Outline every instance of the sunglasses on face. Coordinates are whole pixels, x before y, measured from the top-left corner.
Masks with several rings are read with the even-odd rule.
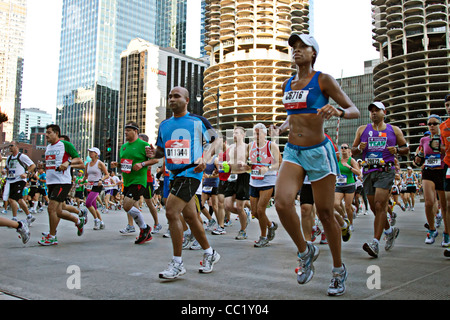
[[[347,146],[341,146],[341,149],[349,149],[349,147]]]
[[[426,124],[429,126],[437,126],[441,124],[437,122],[436,122],[430,122]]]

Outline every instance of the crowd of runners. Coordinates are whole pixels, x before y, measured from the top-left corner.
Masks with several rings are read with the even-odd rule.
[[[182,257],[182,249],[203,249],[203,258],[199,272],[210,273],[221,256],[212,246],[206,232],[219,236],[225,234],[234,214],[238,217],[240,227],[234,241],[248,240],[247,229],[252,218],[259,222],[260,235],[253,243],[254,248],[266,248],[275,238],[280,223],[297,247],[297,282],[304,285],[314,277],[314,264],[320,251],[314,240],[320,235],[320,243],[328,244],[332,257],[332,278],[327,290],[329,295],[343,295],[348,274],[341,253],[341,244],[351,239],[354,217],[371,211],[375,216],[372,238],[362,245],[362,250],[375,259],[380,255],[380,242],[384,240],[384,250],[391,250],[400,231],[396,225],[396,206],[402,210],[414,210],[416,195],[424,195],[426,222],[425,243],[432,244],[437,240],[439,225],[444,224],[441,243],[446,257],[450,257],[447,202],[450,198],[450,123],[433,114],[428,117],[428,131],[421,140],[417,150],[411,150],[399,128],[385,122],[386,108],[380,101],[369,104],[370,121],[357,130],[354,141],[336,145],[331,137],[324,133],[323,122],[332,117],[351,119],[359,117],[360,112],[331,76],[312,69],[320,49],[313,36],[294,34],[288,40],[293,49],[293,60],[297,66],[297,73],[283,84],[283,102],[288,115],[286,122],[279,127],[259,123],[250,129],[236,126],[230,141],[219,135],[205,118],[188,112],[189,94],[185,88],[175,86],[168,95],[168,104],[174,116],[161,122],[155,147],[135,123],[129,121],[125,127],[125,142],[120,148],[118,161],[110,164],[109,168],[100,160],[101,152],[96,146],[89,149],[89,161],[83,162],[75,147],[56,124],[47,126],[46,137],[49,144],[45,153],[45,163],[36,165],[11,142],[2,184],[5,214],[10,206],[13,218],[0,216],[0,225],[16,229],[25,244],[30,240],[30,227],[35,220],[36,212],[45,208],[48,213],[49,229],[38,242],[42,246],[58,245],[57,230],[60,219],[72,221],[77,235],[82,236],[88,220],[93,219],[93,229],[102,231],[107,225],[102,216],[109,211],[123,209],[128,215],[123,229],[117,231],[123,234],[137,232],[136,245],[152,240],[152,234],[161,232],[172,241],[173,255],[167,268],[159,273],[160,279],[174,279],[186,273]],[[416,152],[410,168],[400,169],[398,156]],[[287,131],[290,139],[281,153],[277,138]],[[279,222],[270,220],[265,210],[273,204],[278,214]],[[158,219],[158,212],[163,208],[168,223],[166,231]],[[160,164],[160,158],[164,163],[153,176],[151,168]],[[450,114],[450,94],[443,101]],[[19,209],[25,213],[27,219],[17,220]],[[327,102],[330,97],[340,105],[337,109]],[[151,212],[151,220],[144,215],[145,206]]]

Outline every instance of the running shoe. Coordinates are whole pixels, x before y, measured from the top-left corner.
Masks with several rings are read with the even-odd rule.
[[[128,225],[126,227],[118,231],[123,234],[134,233],[136,231],[134,226]]]
[[[83,217],[85,220],[85,224],[87,224],[88,220],[88,209],[86,208],[82,208],[79,213],[79,217]]]
[[[224,227],[228,227],[232,226],[232,221],[230,219],[226,219],[224,223]]]
[[[170,228],[168,227],[167,231],[163,235],[164,238],[171,238],[170,232]]]
[[[220,256],[215,249],[214,251],[213,249],[213,253],[211,254],[204,253],[203,258],[203,260],[199,269],[199,273],[210,273],[213,271],[213,267],[215,263],[216,263],[220,260]]]
[[[29,227],[33,224],[32,223],[37,219],[35,217],[30,214],[30,215],[27,216],[26,220]]]
[[[437,214],[439,215],[436,215],[435,220],[436,228],[439,228],[442,222],[443,218],[441,214]]]
[[[444,252],[444,256],[446,257],[450,257],[450,249],[446,249]]]
[[[189,250],[193,243],[195,239],[193,235],[190,233],[183,232],[183,238],[182,249],[185,250]]]
[[[59,244],[57,239],[55,235],[55,237],[51,237],[50,234],[46,234],[48,235],[42,237],[42,239],[38,241],[38,245],[39,244],[43,246],[50,246]]]
[[[344,270],[341,273],[333,272],[331,282],[328,288],[328,295],[331,296],[339,296],[345,293],[345,282],[347,278],[348,274],[347,270],[344,264],[343,265]]]
[[[303,257],[298,256],[299,262],[299,266],[296,270],[297,276],[297,282],[300,284],[305,284],[311,280],[314,274],[314,267],[313,263],[318,257],[320,252],[317,246],[310,244],[312,243],[307,243],[308,253]]]
[[[79,218],[80,222],[77,226],[76,224],[77,230],[77,235],[80,236],[83,234],[85,222],[85,218],[83,217],[81,217]]]
[[[159,273],[159,278],[162,279],[175,279],[185,274],[186,272],[183,262],[179,263],[178,263],[173,260],[169,263],[169,264],[167,269]]]
[[[393,212],[392,211],[392,215],[389,217],[391,218],[390,221],[390,225],[393,226],[396,224],[397,213]]]
[[[237,240],[244,240],[248,238],[247,234],[246,234],[245,230],[241,230],[237,233],[239,234],[234,238]]]
[[[449,234],[448,234],[444,232],[443,235],[443,239],[441,243],[441,246],[444,247],[450,247],[450,239]]]
[[[252,218],[252,215],[250,209],[249,209],[245,207],[244,210],[245,213],[247,217],[246,220],[246,224],[245,228],[246,230],[249,226],[250,222]]]
[[[436,230],[433,231],[431,230],[430,229],[425,240],[425,244],[432,244],[434,243],[436,238],[438,235],[438,231]]]
[[[268,228],[268,233],[267,237],[268,241],[272,241],[275,237],[275,232],[278,228],[278,227],[277,223],[273,222],[272,223],[271,227]]]
[[[311,242],[313,242],[317,239],[315,238],[321,234],[321,230],[320,230],[319,226],[315,225],[312,229]]]
[[[162,229],[162,225],[158,223],[157,225],[154,225],[154,227],[152,231],[152,234],[156,234],[160,232]]]
[[[100,226],[99,224],[100,230],[106,229],[105,228],[105,223],[102,221],[100,221]]]
[[[152,240],[151,232],[151,228],[150,225],[146,225],[148,226],[144,229],[140,229],[140,233],[138,237],[136,239],[135,244],[142,244],[148,241]]]
[[[213,217],[212,219],[208,221],[206,229],[207,231],[211,231],[215,229],[215,227],[217,224],[216,220]]]
[[[27,220],[21,220],[20,222],[19,220],[20,227],[16,229],[19,234],[19,238],[22,240],[23,244],[25,244],[29,241],[30,237],[30,233]]]
[[[324,244],[322,245],[328,244],[328,242],[324,231],[321,236],[320,244]]]
[[[346,242],[351,238],[350,223],[349,219],[347,218],[344,219],[344,220],[347,224],[347,226],[345,228],[341,228],[342,238],[343,241]]]
[[[202,248],[198,241],[194,238],[194,240],[192,244],[189,249],[192,250],[201,250]]]
[[[389,235],[385,233],[386,236],[385,249],[387,251],[389,250],[394,246],[395,240],[398,236],[399,232],[399,228],[395,227],[392,227],[392,231]]]
[[[226,234],[225,228],[218,226],[216,229],[211,232],[211,234],[216,235],[222,235]]]
[[[363,248],[364,252],[365,251],[371,256],[375,258],[377,258],[379,253],[379,245],[376,241],[372,241],[371,243],[368,242],[364,243]]]
[[[259,240],[254,242],[254,247],[259,248],[266,247],[270,246],[269,242],[268,237],[262,237],[260,236]]]

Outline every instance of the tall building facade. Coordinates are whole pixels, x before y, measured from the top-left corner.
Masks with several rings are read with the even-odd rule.
[[[210,67],[205,71],[204,100],[204,116],[223,133],[237,125],[249,128],[259,122],[263,123],[267,126],[284,122],[287,117],[281,102],[281,84],[293,74],[290,50],[288,39],[292,31],[307,33],[309,28],[308,19],[309,8],[308,1],[274,0],[261,1],[251,0],[245,1],[223,0],[206,0],[206,50],[210,56]]]
[[[20,117],[19,136],[23,136],[25,140],[29,142],[33,127],[45,127],[49,124],[53,123],[52,115],[42,110],[35,108],[22,108],[20,113]]]
[[[450,92],[450,35],[449,28],[450,0],[372,0],[373,10],[373,35],[374,45],[379,52],[381,62],[374,70],[374,88],[375,100],[383,102],[387,108],[389,122],[400,127],[410,145],[411,151],[415,151],[424,132],[428,130],[426,124],[429,114],[438,114],[442,116],[446,114],[443,101],[445,95]]]
[[[87,149],[93,146],[97,147],[102,151],[106,150],[106,145],[117,151],[119,96],[120,83],[121,53],[126,50],[130,41],[138,37],[155,44],[165,37],[157,38],[160,34],[157,30],[167,25],[161,25],[161,21],[169,21],[171,27],[177,22],[172,20],[173,15],[163,15],[159,8],[163,5],[173,4],[173,0],[136,0],[132,1],[122,0],[64,0],[63,5],[58,86],[57,111],[56,121],[62,128],[64,134],[68,135],[83,157],[87,157]],[[177,24],[175,33],[181,33],[186,24]],[[175,42],[175,46],[181,51],[183,47],[179,42]],[[172,27],[167,29],[174,31]]]
[[[121,55],[120,102],[118,138],[119,144],[124,143],[124,127],[127,122],[133,121],[138,124],[141,132],[148,135],[151,143],[156,142],[159,125],[163,120],[172,115],[171,110],[167,108],[167,96],[171,89],[176,86],[186,87],[190,94],[190,100],[189,111],[198,115],[202,115],[201,101],[196,100],[203,85],[203,74],[208,65],[203,60],[191,58],[172,49],[160,47],[141,39],[133,39],[127,49]]]
[[[374,101],[373,76],[372,72],[375,66],[379,64],[379,60],[364,61],[365,73],[361,75],[354,76],[336,79],[343,91],[347,94],[350,99],[360,111],[361,115],[358,119],[339,119],[335,117],[325,121],[324,129],[327,134],[329,134],[333,141],[340,144],[345,143],[352,144],[355,138],[355,133],[360,126],[367,124],[370,119],[368,108],[369,104]],[[338,104],[334,100],[330,98],[330,104],[338,108]]]
[[[8,116],[8,121],[0,125],[0,143],[6,141],[10,141],[18,137],[20,113],[22,85],[24,46],[26,26],[27,6],[27,0],[0,0],[0,111]]]
[[[162,47],[170,47],[175,48],[185,55],[186,51],[186,36],[187,38],[186,30],[187,8],[187,0],[158,0],[156,3],[156,12],[158,18],[156,22],[156,41],[150,41]]]

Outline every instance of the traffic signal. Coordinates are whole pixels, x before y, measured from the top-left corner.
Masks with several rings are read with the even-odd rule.
[[[109,161],[111,160],[112,150],[112,142],[110,138],[109,137],[106,141],[105,147],[106,151],[105,156],[105,161]]]

